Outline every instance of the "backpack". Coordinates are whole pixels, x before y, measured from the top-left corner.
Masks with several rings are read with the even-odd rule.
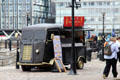
[[[111,46],[113,44],[109,45],[111,44],[106,44],[104,47],[104,55],[111,56],[112,55]]]

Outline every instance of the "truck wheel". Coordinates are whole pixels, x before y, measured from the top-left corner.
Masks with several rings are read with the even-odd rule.
[[[79,61],[77,61],[77,65],[78,69],[83,69],[84,65],[84,63],[82,59],[79,59]]]
[[[21,67],[23,71],[30,71],[31,69],[31,67],[29,66],[22,65]]]

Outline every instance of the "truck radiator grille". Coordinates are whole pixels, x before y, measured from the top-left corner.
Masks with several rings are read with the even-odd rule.
[[[30,45],[24,45],[23,52],[22,60],[29,61],[27,60],[31,60],[32,50],[32,46]]]

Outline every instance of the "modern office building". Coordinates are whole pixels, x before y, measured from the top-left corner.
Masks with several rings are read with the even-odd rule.
[[[81,0],[81,7],[80,7],[77,9],[75,9],[75,16],[85,16],[86,21],[85,22],[85,26],[83,27],[87,27],[94,28],[95,30],[93,34],[98,34],[103,32],[103,20],[104,22],[104,25],[105,33],[111,33],[112,29],[114,28],[116,32],[119,32],[120,30],[120,1],[118,0]],[[58,0],[54,1],[56,2],[56,23],[60,23],[63,24],[63,20],[64,16],[71,16],[71,7],[69,7],[71,4],[71,0]],[[104,20],[103,19],[103,14],[105,14],[104,16]]]
[[[51,0],[0,0],[0,29],[21,29],[21,28],[26,26],[29,25],[40,23],[44,23],[44,22],[48,21],[49,18],[53,18],[51,17],[55,15],[52,15],[51,10]]]

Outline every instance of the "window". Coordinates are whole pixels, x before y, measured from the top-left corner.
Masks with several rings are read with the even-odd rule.
[[[26,7],[28,12],[29,10],[30,12],[30,5],[27,5]]]
[[[62,3],[60,3],[61,8],[63,6],[65,5]]]
[[[91,21],[94,21],[94,18],[91,18]]]
[[[91,6],[94,6],[94,2],[91,2]]]
[[[85,2],[83,2],[83,5],[86,6],[88,4]]]
[[[120,2],[116,2],[114,3],[115,5],[116,6],[120,5]]]
[[[102,6],[102,2],[97,3],[100,5],[98,6]]]
[[[9,0],[9,2],[13,2],[13,0]]]
[[[119,12],[118,8],[116,8],[112,11],[115,13],[118,13]]]
[[[17,5],[15,3],[15,12],[17,12]]]
[[[110,4],[110,2],[107,2],[108,7]]]
[[[102,21],[102,18],[100,16],[98,20],[101,21]]]
[[[11,4],[9,7],[10,12],[14,11],[13,10],[13,6]]]
[[[19,0],[19,3],[22,3],[23,1],[24,0]]]
[[[72,4],[69,2],[68,1],[66,6],[70,6]]]
[[[31,2],[29,1],[31,0],[27,0],[27,3]]]
[[[5,0],[2,0],[3,3]]]

